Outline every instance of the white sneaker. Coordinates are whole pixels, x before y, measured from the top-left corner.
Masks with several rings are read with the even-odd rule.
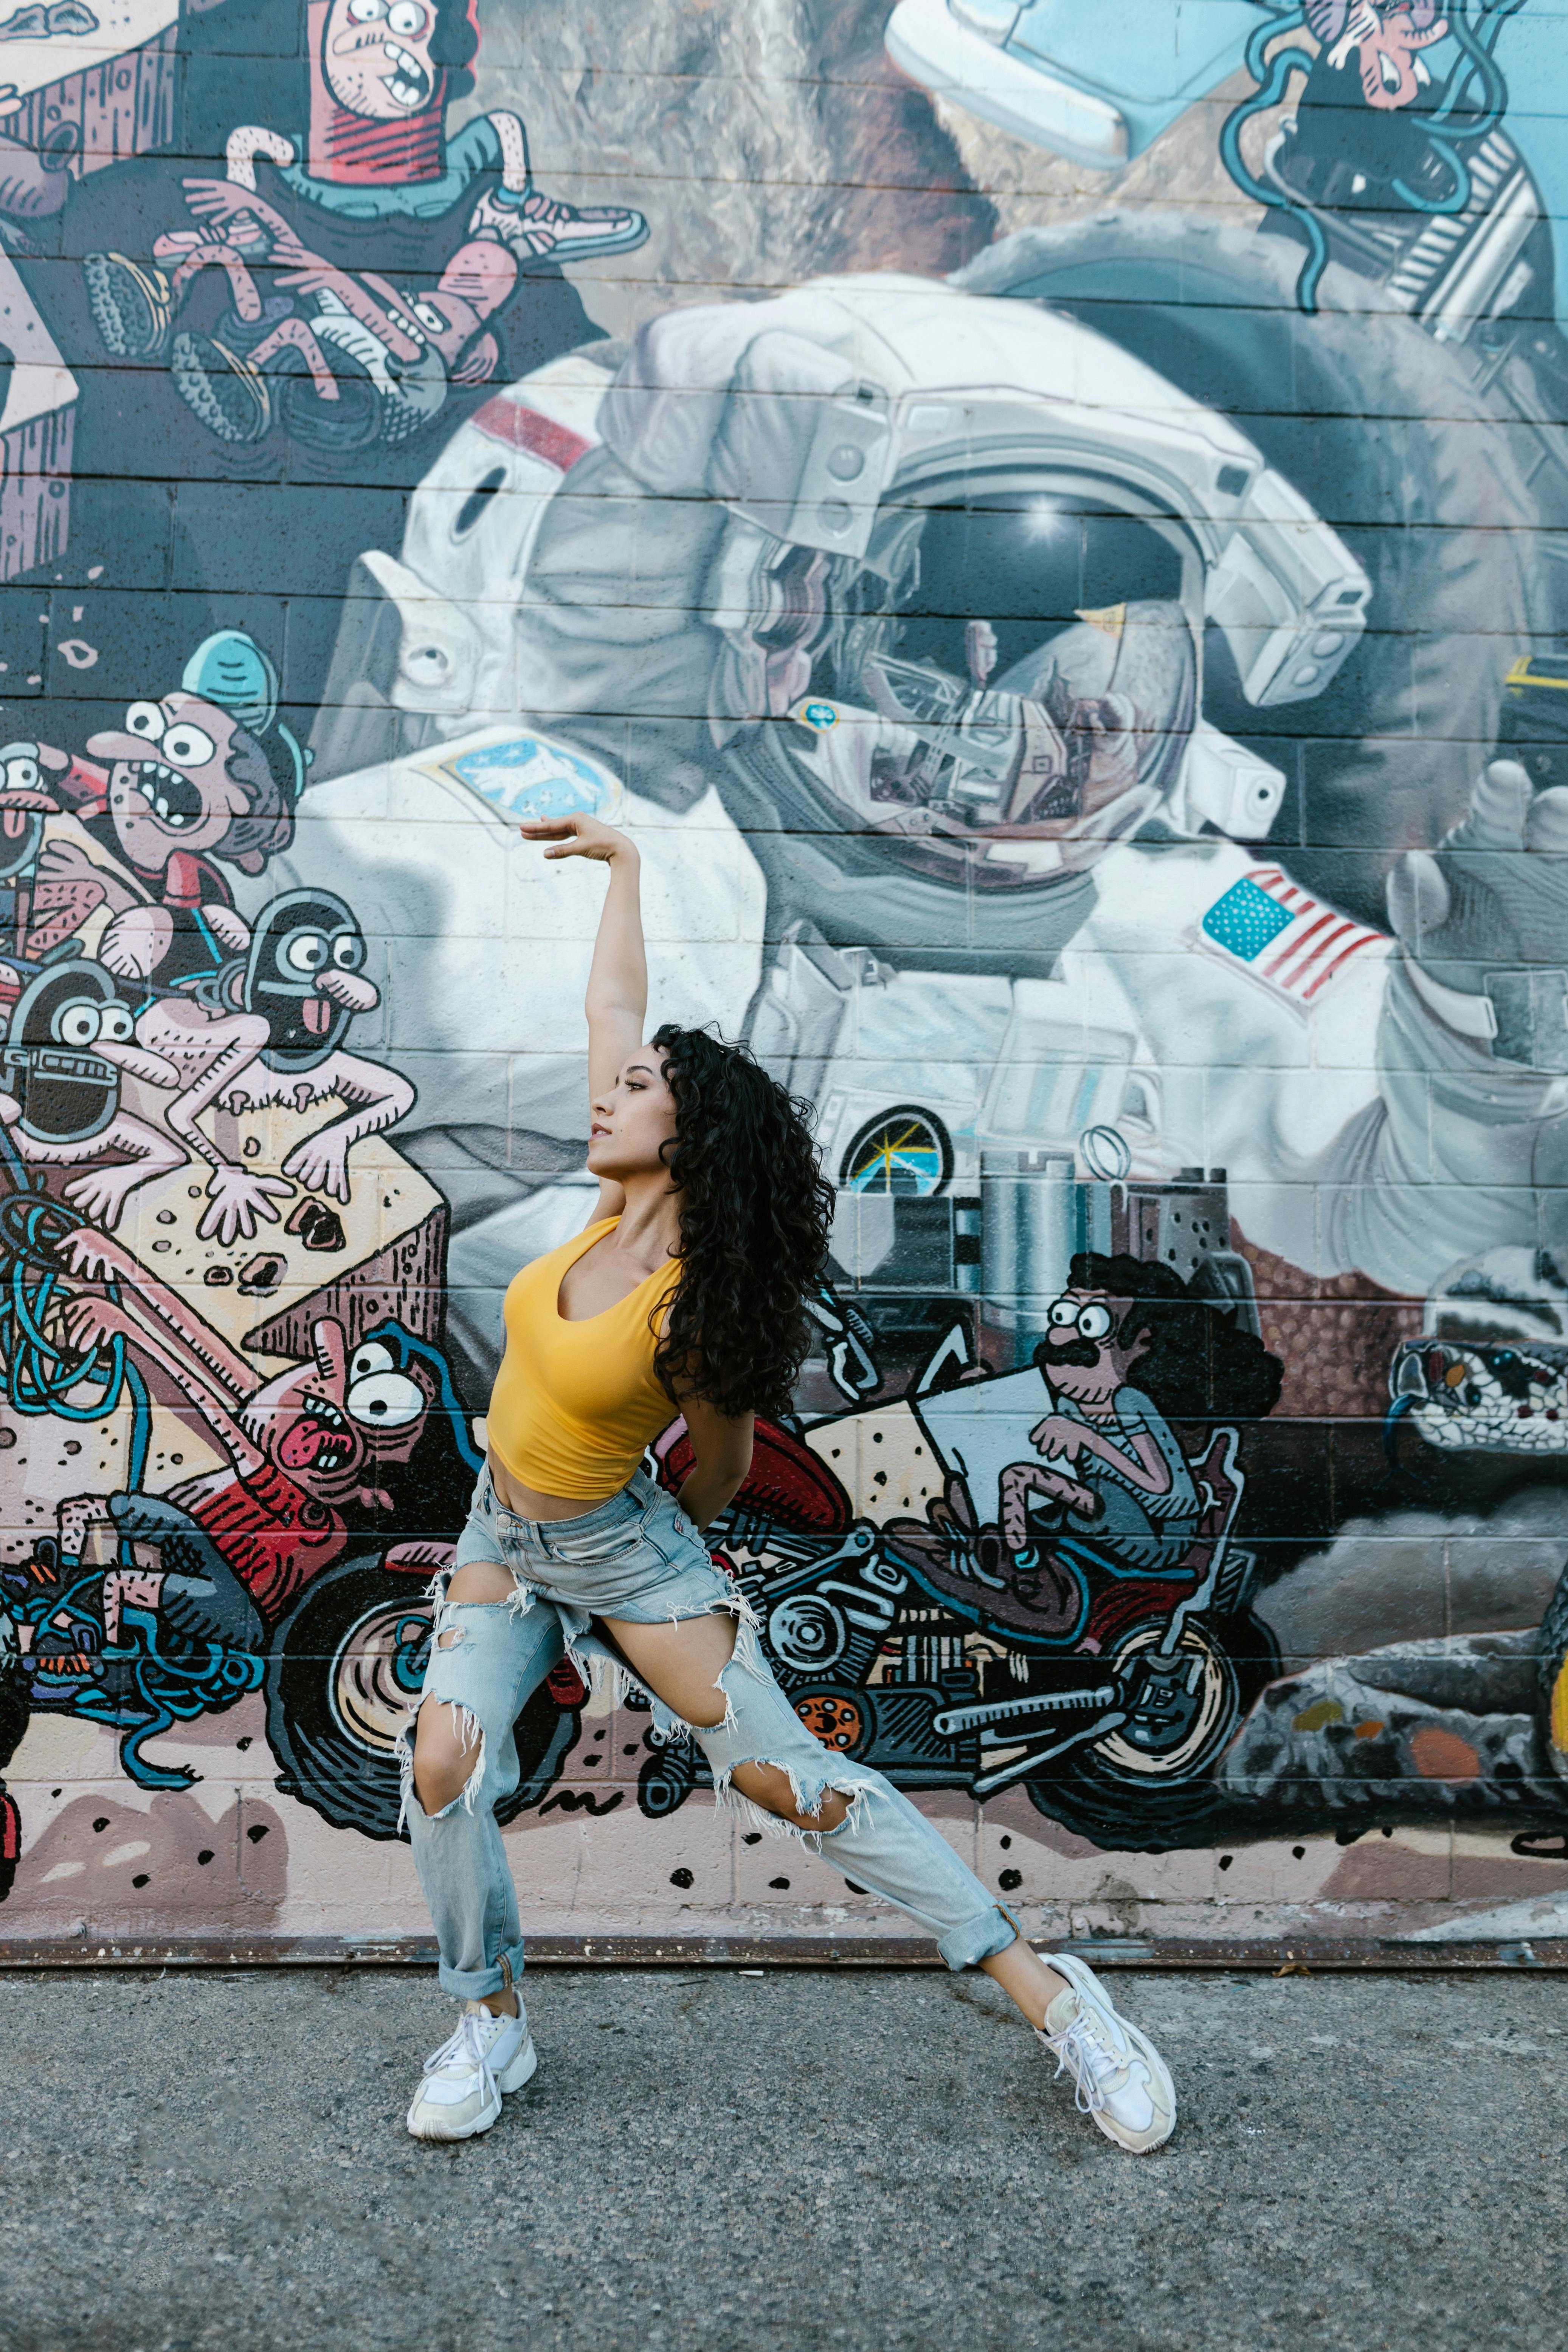
[[[1170,2072],[1148,2038],[1119,2014],[1092,1969],[1071,1955],[1041,1954],[1046,1965],[1068,1979],[1068,1989],[1054,1998],[1038,2037],[1058,2059],[1058,2074],[1067,2072],[1074,2081],[1078,2111],[1090,2116],[1106,2136],[1131,2152],[1148,2153],[1171,2137],[1177,2111]]]
[[[496,2015],[478,2001],[465,2002],[458,2028],[445,2043],[425,2061],[423,2079],[407,2114],[407,2127],[411,2135],[432,2141],[457,2141],[488,2130],[501,2113],[501,2094],[519,2090],[534,2074],[539,2062],[521,2001],[517,2016]]]

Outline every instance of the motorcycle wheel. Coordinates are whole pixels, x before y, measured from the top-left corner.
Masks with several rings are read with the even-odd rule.
[[[1375,927],[1386,927],[1382,876],[1403,848],[1429,845],[1465,812],[1478,767],[1496,746],[1506,671],[1531,631],[1551,629],[1537,551],[1542,505],[1516,462],[1510,418],[1478,391],[1463,363],[1365,281],[1332,266],[1324,275],[1318,314],[1302,315],[1294,299],[1301,252],[1290,240],[1159,214],[1108,212],[1082,221],[1022,231],[991,247],[952,281],[975,293],[1038,301],[1070,315],[1237,425],[1353,551],[1373,581],[1369,631],[1330,688],[1315,700],[1258,710],[1243,701],[1224,641],[1210,632],[1205,715],[1268,755],[1270,736],[1280,739],[1278,763],[1291,773],[1300,744],[1300,846],[1288,837],[1283,812],[1270,837],[1298,879]]]
[[[374,1558],[342,1562],[315,1580],[274,1633],[265,1675],[268,1740],[279,1766],[277,1789],[309,1805],[330,1823],[384,1842],[397,1839],[402,1788],[394,1743],[419,1694],[428,1654],[432,1612],[418,1580],[389,1572]],[[513,1727],[521,1772],[518,1788],[496,1811],[503,1823],[544,1797],[577,1730],[578,1712],[559,1707],[543,1684],[527,1700]]]
[[[1206,1823],[1219,1807],[1210,1774],[1255,1697],[1279,1669],[1272,1637],[1258,1621],[1247,1614],[1226,1621],[1193,1620],[1184,1627],[1177,1650],[1190,1664],[1163,1717],[1133,1717],[1101,1738],[1069,1752],[1025,1783],[1036,1809],[1102,1846],[1131,1852],[1156,1852],[1209,1842]],[[1167,1630],[1163,1619],[1131,1628],[1110,1661],[1121,1676],[1158,1648]]]
[[[697,1760],[694,1743],[688,1741],[671,1744],[650,1752],[639,1773],[637,1799],[640,1811],[650,1819],[663,1819],[680,1808],[695,1785]]]

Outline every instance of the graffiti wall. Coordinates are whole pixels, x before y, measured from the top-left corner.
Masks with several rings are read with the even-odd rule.
[[[392,1753],[428,1654],[431,1578],[448,1561],[481,1452],[506,1281],[587,1216],[584,983],[600,891],[590,869],[542,864],[515,821],[588,807],[640,842],[658,1014],[721,1024],[810,1101],[838,1204],[812,1356],[714,1540],[805,1722],[916,1795],[1033,1928],[1239,1939],[1564,1933],[1568,1865],[1568,49],[1552,0],[717,0],[697,11],[595,0],[50,0],[0,25],[0,1938],[421,1935]],[[508,1838],[527,1923],[543,1934],[902,1935],[905,1924],[805,1856],[717,1817],[701,1759],[562,1668],[524,1709]]]

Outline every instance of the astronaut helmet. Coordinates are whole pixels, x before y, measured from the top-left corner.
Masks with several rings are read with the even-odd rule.
[[[5,1089],[20,1102],[22,1132],[42,1144],[61,1145],[88,1140],[110,1126],[120,1107],[120,1076],[114,1061],[98,1048],[131,1042],[133,1018],[106,968],[95,962],[74,961],[47,967],[27,984],[11,1012],[3,1059]]]
[[[933,877],[993,890],[1047,885],[1089,866],[1111,842],[1132,835],[1175,786],[1200,709],[1199,628],[1184,595],[1184,552],[1167,535],[1123,513],[1057,496],[1045,483],[967,497],[963,504],[901,502],[879,518],[864,565],[817,556],[816,589],[795,598],[795,674],[802,686],[779,714],[777,688],[769,692],[773,759],[787,759],[795,790],[828,824],[874,841],[899,865]],[[774,672],[791,622],[767,615],[763,658]],[[753,674],[741,692],[754,709],[759,697],[752,645],[731,635],[731,655]]]
[[[327,889],[300,888],[287,892],[265,905],[256,919],[242,978],[229,992],[247,1012],[260,1013],[268,1024],[268,1042],[261,1056],[267,1067],[302,1072],[324,1061],[341,1044],[355,1014],[323,991],[319,982],[333,971],[359,972],[367,951],[356,919],[344,900]]]

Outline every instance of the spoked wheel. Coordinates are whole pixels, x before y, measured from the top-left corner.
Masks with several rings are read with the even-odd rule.
[[[1162,1654],[1168,1626],[1161,1620],[1131,1630],[1110,1663],[1122,1691],[1126,1719],[1093,1743],[1073,1750],[1026,1783],[1037,1809],[1097,1843],[1139,1852],[1204,1841],[1200,1826],[1217,1802],[1209,1775],[1239,1724],[1244,1700],[1244,1675],[1217,1626],[1197,1619],[1186,1623],[1171,1656]]]
[[[268,1738],[279,1764],[279,1789],[309,1805],[332,1824],[387,1841],[397,1837],[402,1790],[395,1744],[417,1701],[428,1657],[433,1612],[418,1580],[386,1571],[378,1559],[342,1562],[315,1580],[275,1633],[266,1672]],[[545,1683],[527,1700],[513,1727],[521,1772],[518,1788],[497,1811],[503,1822],[542,1800],[578,1727],[577,1709],[562,1706]]]

